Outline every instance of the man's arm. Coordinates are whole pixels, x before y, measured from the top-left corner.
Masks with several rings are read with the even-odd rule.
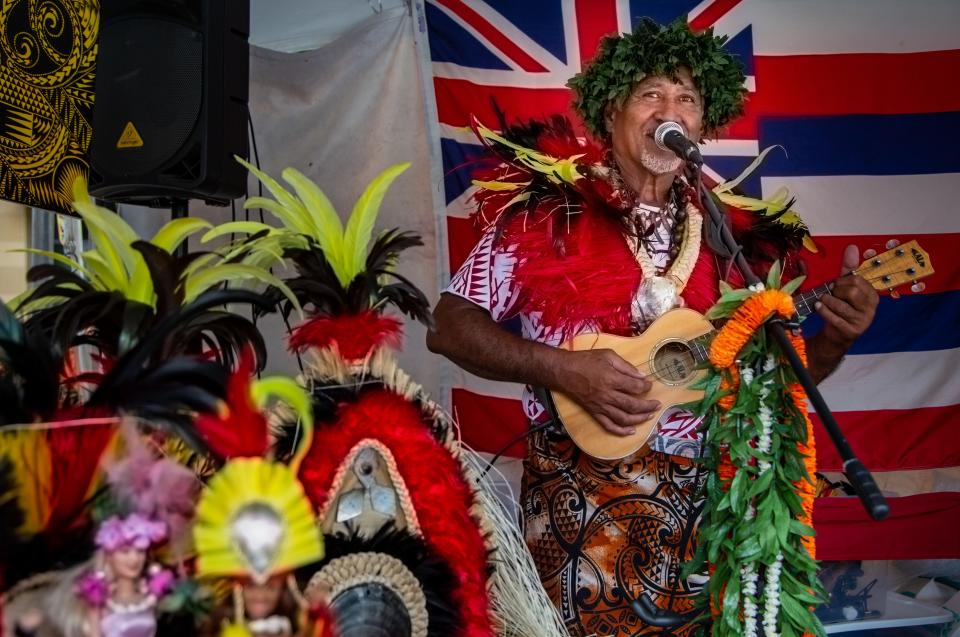
[[[872,286],[859,275],[840,276],[836,282],[831,295],[824,296],[817,304],[817,310],[824,320],[823,330],[807,340],[808,369],[815,382],[819,383],[836,369],[846,352],[871,324],[879,301],[879,296]],[[850,245],[844,252],[841,274],[846,275],[859,265],[859,252],[856,246]]]
[[[632,366],[611,350],[570,351],[527,340],[513,334],[499,326],[484,309],[456,295],[443,294],[434,311],[435,329],[427,333],[427,346],[431,351],[445,356],[464,369],[476,375],[493,380],[524,383],[540,386],[567,394],[591,413],[609,432],[622,435],[632,434],[635,426],[649,419],[659,406],[658,402],[639,398],[650,390],[650,383]]]

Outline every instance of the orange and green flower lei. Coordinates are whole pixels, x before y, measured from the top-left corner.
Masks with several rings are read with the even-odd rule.
[[[790,319],[796,312],[790,295],[801,282],[796,279],[778,290],[780,269],[773,267],[765,289],[735,290],[722,283],[722,297],[707,316],[711,319],[727,319],[709,347],[710,368],[701,385],[706,394],[695,410],[704,416],[703,428],[706,462],[710,470],[706,485],[706,507],[700,527],[697,554],[686,572],[698,572],[706,562],[710,575],[703,602],[713,617],[711,634],[716,637],[774,634],[790,637],[825,634],[812,608],[823,601],[823,591],[817,577],[812,511],[814,494],[815,454],[813,432],[806,408],[806,395],[775,341],[762,328],[771,317]],[[802,361],[806,362],[804,342],[799,334],[787,332]]]

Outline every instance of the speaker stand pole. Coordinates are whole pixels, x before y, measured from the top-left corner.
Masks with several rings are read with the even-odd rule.
[[[184,218],[188,216],[189,210],[189,200],[183,199],[176,199],[172,201],[171,214],[172,219]]]
[[[189,199],[174,199],[171,204],[171,218],[172,220],[189,217]],[[174,256],[179,258],[185,255],[187,250],[187,241],[183,241],[175,250]]]

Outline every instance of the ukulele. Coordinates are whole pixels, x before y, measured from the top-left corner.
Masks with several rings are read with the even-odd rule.
[[[706,374],[701,366],[707,363],[709,346],[716,329],[703,315],[689,308],[676,308],[667,312],[651,324],[640,336],[626,337],[602,333],[583,333],[560,345],[570,350],[611,349],[644,374],[652,382],[652,388],[645,397],[659,401],[661,406],[651,419],[636,427],[636,433],[626,436],[611,434],[577,403],[561,392],[550,391],[556,415],[576,445],[589,455],[602,459],[619,459],[631,454],[641,448],[651,437],[663,412],[674,406],[700,399],[704,392],[690,387]],[[912,281],[914,291],[921,291],[923,287],[916,282],[934,273],[928,254],[913,240],[864,261],[853,271],[866,279],[877,291],[889,291],[895,299],[900,294],[893,288]],[[798,315],[802,317],[812,313],[817,300],[831,291],[833,283],[828,283],[793,296]]]

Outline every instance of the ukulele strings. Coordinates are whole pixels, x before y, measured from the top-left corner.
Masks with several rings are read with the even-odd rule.
[[[643,364],[634,366],[638,371],[649,377],[656,379],[656,380],[667,381],[672,380],[668,373],[670,370],[668,365],[666,368],[654,368],[650,363],[645,363]],[[674,365],[674,370],[677,370],[677,365]],[[666,371],[659,371],[663,369]]]
[[[643,364],[635,366],[636,369],[647,376],[661,381],[670,379],[669,373],[671,370],[669,366],[665,368],[655,368],[652,363],[647,362]],[[882,281],[885,276],[889,276],[893,273],[886,273],[872,277],[864,277],[869,283],[873,284],[879,281]],[[673,366],[673,371],[678,371],[679,362]],[[882,263],[875,265],[878,267],[887,263],[887,261],[882,261]],[[854,273],[864,275],[858,271],[854,271]],[[695,361],[691,355],[691,359],[694,363]]]

